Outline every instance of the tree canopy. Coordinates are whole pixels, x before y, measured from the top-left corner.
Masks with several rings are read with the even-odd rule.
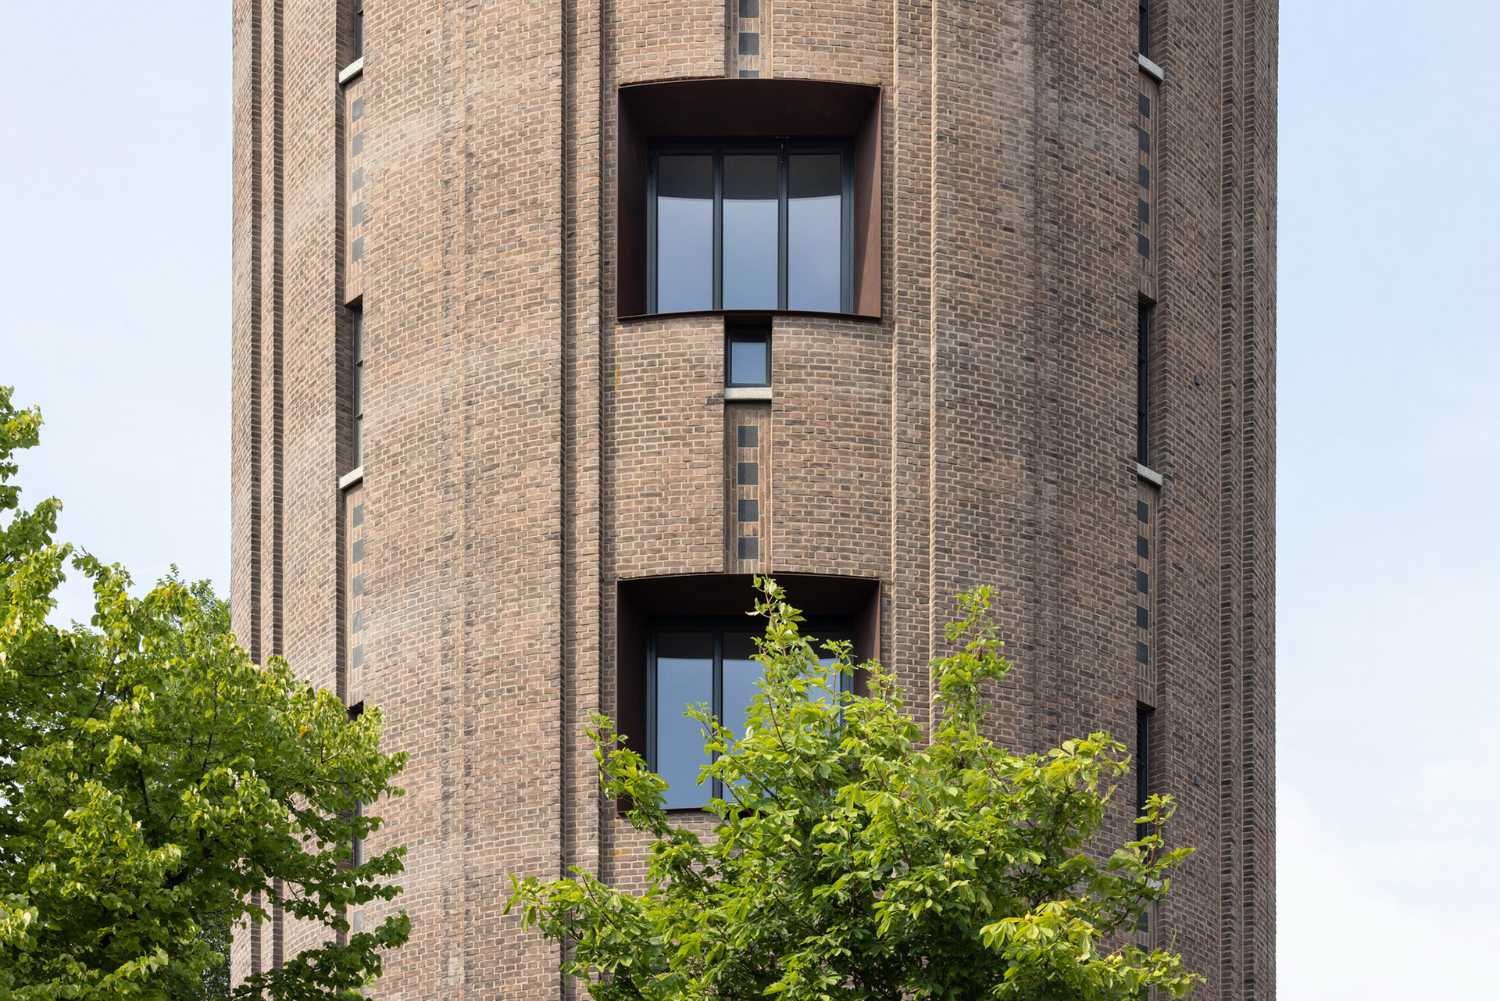
[[[0,999],[7,1001],[156,1001],[195,996],[221,965],[226,930],[235,923],[267,920],[277,902],[289,920],[319,925],[327,941],[240,985],[233,996],[283,999],[350,998],[381,969],[380,950],[400,946],[410,931],[405,914],[393,914],[369,931],[349,933],[348,909],[397,896],[403,850],[396,847],[355,864],[352,845],[379,827],[379,818],[358,807],[391,795],[404,758],[380,752],[381,715],[374,708],[353,719],[335,695],[302,684],[279,658],[255,664],[231,634],[228,607],[207,587],[170,576],[137,598],[126,571],[54,540],[60,503],[52,498],[21,508],[16,454],[38,443],[41,415],[12,405],[12,390],[0,386]],[[68,566],[93,581],[92,624],[60,627],[48,620]]]
[[[1096,843],[1115,784],[1130,768],[1125,746],[1101,731],[1040,754],[1016,754],[996,746],[982,734],[982,683],[1003,681],[1009,667],[990,616],[990,590],[982,588],[961,596],[959,617],[945,632],[954,652],[933,662],[935,722],[929,735],[903,711],[894,680],[876,664],[862,664],[868,695],[840,690],[818,658],[831,652],[843,672],[855,671],[849,643],[825,644],[821,655],[777,584],[766,580],[756,607],[766,631],[757,644],[765,675],[743,733],[729,733],[701,705],[688,713],[702,725],[711,759],[701,775],[720,779],[728,795],[711,801],[712,837],[700,837],[663,809],[665,784],[602,716],[591,729],[605,793],[623,803],[628,822],[651,838],[644,893],[623,892],[576,868],[570,880],[515,879],[509,906],[521,908],[524,922],[568,946],[563,967],[601,1001],[750,1001],[865,1001],[1009,999],[1032,1001],[1125,1001],[1153,988],[1181,997],[1195,981],[1176,953],[1131,945],[1141,914],[1170,890],[1169,872],[1190,850],[1167,848],[1163,835],[1174,806],[1167,796],[1151,796],[1134,839],[1101,854]]]

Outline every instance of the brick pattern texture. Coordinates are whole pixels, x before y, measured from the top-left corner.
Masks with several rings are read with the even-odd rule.
[[[989,707],[992,733],[1025,750],[1099,727],[1131,736],[1138,702],[1153,705],[1153,784],[1181,801],[1176,838],[1198,847],[1151,930],[1207,978],[1203,1001],[1264,1001],[1275,997],[1274,653],[1276,0],[1174,0],[1153,4],[1153,57],[1166,79],[1142,79],[1133,3],[937,0],[585,0],[365,1],[365,70],[344,88],[349,14],[332,1],[235,0],[232,594],[236,631],[256,658],[283,653],[306,679],[382,707],[390,749],[411,752],[403,798],[376,806],[389,826],[368,848],[408,845],[404,906],[415,932],[370,995],[381,1000],[580,998],[551,947],[500,913],[509,873],[555,875],[577,864],[623,886],[641,885],[642,844],[600,797],[583,729],[592,711],[615,711],[619,581],[736,568],[738,416],[724,398],[724,319],[709,314],[620,321],[615,303],[616,90],[631,83],[755,73],[880,86],[882,319],[775,316],[772,403],[756,405],[759,568],[879,579],[881,647],[920,722],[931,717],[929,661],[959,589],[992,582],[1015,673]],[[364,306],[364,450],[358,531],[337,480],[349,467],[349,299]],[[1143,485],[1135,471],[1136,313],[1142,290],[1156,299],[1152,349],[1152,463],[1165,485]],[[231,965],[239,977],[313,944],[317,932],[280,919],[236,934]],[[1129,796],[1109,817],[1111,839],[1132,833]],[[741,27],[760,35],[755,55],[740,52]]]

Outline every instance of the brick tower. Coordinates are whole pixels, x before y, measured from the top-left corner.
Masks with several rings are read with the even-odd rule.
[[[732,718],[747,691],[743,622],[750,573],[773,571],[826,635],[844,635],[895,670],[919,719],[930,712],[928,667],[957,590],[991,581],[1015,670],[992,713],[997,739],[1030,750],[1104,726],[1145,758],[1145,787],[1180,799],[1174,838],[1199,848],[1143,936],[1175,945],[1207,980],[1203,1001],[1274,999],[1275,0],[994,0],[560,0],[234,0],[233,607],[237,632],[256,658],[283,653],[306,679],[386,712],[388,749],[411,752],[403,798],[383,806],[387,837],[410,846],[403,899],[415,930],[372,995],[383,1000],[562,998],[557,949],[500,914],[509,872],[554,875],[576,864],[626,886],[642,876],[641,846],[599,791],[581,725],[603,709],[670,780],[684,823],[702,823],[679,704],[703,697]],[[265,969],[309,945],[312,932],[280,917],[235,939],[234,971]],[[1131,834],[1132,796],[1120,796],[1109,835]]]

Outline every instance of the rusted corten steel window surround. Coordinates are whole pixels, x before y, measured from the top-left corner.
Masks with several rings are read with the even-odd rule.
[[[617,583],[617,623],[615,661],[617,701],[614,716],[629,746],[655,754],[654,640],[665,627],[712,629],[714,624],[730,624],[756,634],[761,624],[746,617],[756,599],[752,573],[701,573],[629,579]],[[776,575],[792,603],[805,613],[812,635],[852,639],[855,663],[880,659],[881,587],[877,579],[838,575],[789,573]],[[852,680],[853,691],[864,691],[864,679],[857,674]]]
[[[715,78],[628,85],[618,91],[617,202],[617,316],[627,320],[651,315],[650,176],[653,149],[709,137],[717,144],[823,142],[846,146],[849,163],[847,292],[844,311],[831,314],[878,320],[881,307],[881,148],[880,87],[809,80]],[[822,312],[779,308],[752,312]],[[734,313],[733,309],[711,308],[691,312]]]

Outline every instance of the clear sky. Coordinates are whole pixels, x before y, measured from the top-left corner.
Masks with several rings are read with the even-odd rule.
[[[1494,635],[1500,599],[1500,303],[1500,59],[1500,7],[1475,0],[1285,0],[1282,7],[1279,343],[1279,855],[1280,1001],[1494,997],[1493,953],[1500,938],[1500,872],[1492,842],[1500,826],[1500,666]],[[0,22],[0,380],[46,410],[45,444],[22,467],[29,497],[64,497],[63,534],[150,581],[175,560],[187,575],[227,583],[228,541],[230,118],[228,0],[157,0],[132,5],[89,0],[5,0]],[[71,589],[62,612],[85,618],[88,595]]]

